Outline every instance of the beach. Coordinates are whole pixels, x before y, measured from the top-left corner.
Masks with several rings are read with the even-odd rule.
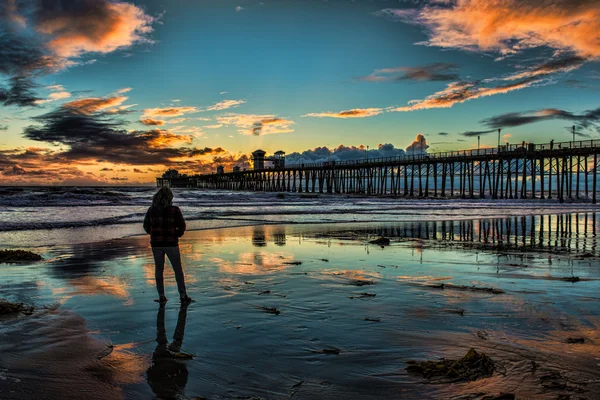
[[[296,219],[285,213],[223,216],[223,223],[187,232],[180,243],[189,294],[197,301],[186,307],[180,307],[172,270],[167,266],[165,274],[168,302],[162,310],[155,301],[154,270],[148,236],[131,234],[129,225],[121,226],[124,237],[93,241],[64,243],[79,230],[107,230],[98,226],[69,227],[63,232],[45,230],[55,243],[27,246],[45,259],[38,263],[2,265],[0,297],[36,306],[34,314],[4,317],[0,326],[0,390],[3,399],[24,399],[44,395],[48,398],[151,398],[230,399],[329,398],[518,399],[599,398],[600,320],[598,243],[600,215],[581,203],[563,206],[564,213],[533,214],[534,201],[492,217],[456,218],[401,212],[412,217],[377,216],[353,214],[360,222],[314,223],[311,218],[326,220],[327,205],[310,198],[313,207]],[[493,375],[470,381],[430,379],[406,369],[411,360],[461,359],[471,348],[490,357],[494,363]],[[26,237],[44,237],[42,231],[16,231]],[[492,212],[474,201],[472,214]],[[287,197],[288,205],[307,200]],[[436,213],[450,202],[440,202]],[[342,202],[329,196],[324,202]],[[361,206],[346,200],[347,207]],[[389,245],[377,239],[389,238]]]

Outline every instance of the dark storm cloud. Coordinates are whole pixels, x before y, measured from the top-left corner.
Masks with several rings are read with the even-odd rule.
[[[559,119],[572,122],[579,129],[600,131],[600,108],[596,109],[586,111],[580,114],[576,114],[568,111],[557,109],[544,109],[532,111],[508,113],[496,116],[480,121],[491,128],[514,127],[543,121]],[[579,132],[583,137],[585,133]]]
[[[459,134],[468,137],[473,137],[483,135],[485,135],[497,131],[494,129],[490,130],[480,131],[469,131],[461,133]]]
[[[32,106],[36,106],[36,101],[40,100],[35,93],[35,89],[39,86],[33,82],[30,77],[24,76],[18,76],[9,78],[9,86],[6,88],[0,86],[0,104],[7,106],[15,105],[21,107]]]
[[[221,148],[194,148],[181,146],[191,142],[191,137],[184,135],[178,135],[165,130],[153,129],[155,130],[129,132],[123,129],[124,122],[110,118],[103,113],[89,114],[75,108],[63,106],[51,112],[34,118],[38,124],[27,127],[24,131],[25,138],[32,140],[51,143],[57,145],[66,145],[70,149],[53,155],[55,161],[66,160],[87,160],[99,162],[110,162],[136,165],[151,164],[170,164],[172,159],[179,158],[191,158],[208,154],[217,154],[225,151]]]
[[[438,135],[443,136],[447,136],[450,134],[447,132],[439,132]]]

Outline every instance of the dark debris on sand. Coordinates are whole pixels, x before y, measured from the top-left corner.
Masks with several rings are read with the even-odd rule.
[[[261,309],[264,312],[270,314],[278,315],[282,312],[280,310],[275,307],[271,307],[261,306],[257,308]]]
[[[377,297],[375,293],[362,292],[364,293],[361,293],[356,296],[350,296],[347,298],[352,299],[369,298]]]
[[[428,287],[436,289],[449,290],[453,290],[468,291],[488,293],[497,294],[501,294],[505,293],[503,290],[495,288],[489,287],[481,287],[461,285],[454,285],[442,283],[441,284],[427,285]]]
[[[411,360],[407,362],[408,366],[406,369],[410,373],[415,373],[423,375],[427,379],[437,382],[457,382],[474,381],[478,379],[492,377],[495,368],[493,360],[483,353],[479,353],[471,348],[464,357],[459,360],[450,360],[442,359],[438,361],[419,361]]]
[[[328,347],[321,350],[317,350],[313,351],[314,353],[332,355],[339,355],[341,351],[339,348],[332,347]]]
[[[390,239],[383,237],[379,237],[379,238],[369,241],[370,244],[373,244],[378,245],[383,247],[384,246],[390,245]]]
[[[375,282],[371,280],[353,279],[348,282],[348,284],[361,287],[359,286],[374,285],[375,283]]]
[[[29,251],[19,250],[0,250],[0,263],[16,263],[34,261],[39,261],[43,259],[40,255],[33,253]]]
[[[13,303],[3,299],[0,299],[0,315],[19,314],[31,315],[34,311],[34,307],[25,305],[22,303]]]

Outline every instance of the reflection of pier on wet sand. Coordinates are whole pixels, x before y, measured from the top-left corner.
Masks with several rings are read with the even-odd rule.
[[[597,256],[600,238],[599,213],[575,213],[571,214],[517,216],[472,220],[428,221],[408,222],[393,224],[381,224],[359,227],[346,227],[342,224],[332,226],[316,236],[325,237],[350,238],[354,239],[362,236],[364,240],[379,236],[400,240],[419,240],[430,241],[430,245],[437,243],[442,246],[453,245],[453,244],[494,249],[518,249],[522,251],[541,251],[564,252]]]

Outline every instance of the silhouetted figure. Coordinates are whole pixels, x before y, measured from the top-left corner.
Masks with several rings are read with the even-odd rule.
[[[554,142],[553,138],[550,142],[550,150],[553,150],[554,146]]]
[[[170,188],[166,187],[161,187],[158,192],[154,195],[152,205],[148,210],[145,217],[143,226],[146,233],[150,234],[152,250],[155,263],[155,276],[156,286],[159,296],[158,303],[164,303],[168,300],[165,295],[163,271],[164,273],[165,255],[168,257],[174,271],[180,297],[182,302],[188,302],[193,301],[187,294],[178,243],[178,239],[185,233],[186,225],[181,212],[179,208],[172,205],[173,198],[173,194]]]
[[[189,354],[181,353],[181,347],[183,342],[187,313],[187,308],[190,303],[182,303],[179,311],[177,323],[173,338],[173,342],[169,345],[165,325],[165,306],[161,302],[157,316],[157,345],[152,356],[152,365],[147,371],[147,380],[152,390],[158,398],[166,400],[184,398],[184,392],[188,377],[187,365],[185,359],[192,358]]]

